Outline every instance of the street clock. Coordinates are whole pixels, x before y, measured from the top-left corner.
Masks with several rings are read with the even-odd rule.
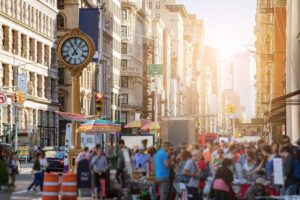
[[[80,73],[83,69],[85,67],[90,63],[94,55],[95,51],[94,43],[93,42],[91,38],[87,35],[83,33],[77,28],[75,28],[68,33],[61,37],[58,42],[57,49],[57,54],[60,62],[67,68],[72,72],[78,72]]]

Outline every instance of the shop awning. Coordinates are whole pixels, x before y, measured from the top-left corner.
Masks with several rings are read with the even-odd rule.
[[[267,113],[268,117],[268,121],[272,123],[281,123],[285,124],[286,118],[286,106],[289,105],[300,105],[300,98],[295,99],[291,98],[294,97],[298,95],[300,95],[300,90],[299,90],[292,92],[273,99],[271,102],[271,110]]]
[[[65,112],[56,111],[56,113],[60,115],[60,117],[61,117],[66,120],[77,122],[85,122],[89,120],[95,119],[99,116],[94,115],[86,116],[88,115],[77,114]]]

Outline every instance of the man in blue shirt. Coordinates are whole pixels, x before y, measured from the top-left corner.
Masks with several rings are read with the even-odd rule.
[[[160,195],[161,193],[160,199],[162,200],[166,200],[168,199],[169,187],[169,182],[170,170],[169,165],[170,165],[167,152],[170,147],[170,143],[168,142],[164,142],[162,148],[158,151],[156,153],[154,157],[155,167],[155,176],[160,188]]]

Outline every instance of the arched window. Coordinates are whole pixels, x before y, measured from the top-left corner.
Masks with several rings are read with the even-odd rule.
[[[64,29],[65,23],[65,19],[63,15],[59,14],[57,17],[57,28],[60,29]]]

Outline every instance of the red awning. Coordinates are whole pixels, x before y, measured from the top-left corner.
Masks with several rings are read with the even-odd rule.
[[[86,116],[88,115],[77,114],[65,112],[61,112],[57,111],[55,112],[58,113],[63,119],[72,121],[77,122],[83,122],[94,119],[98,118],[98,116],[94,115]]]

